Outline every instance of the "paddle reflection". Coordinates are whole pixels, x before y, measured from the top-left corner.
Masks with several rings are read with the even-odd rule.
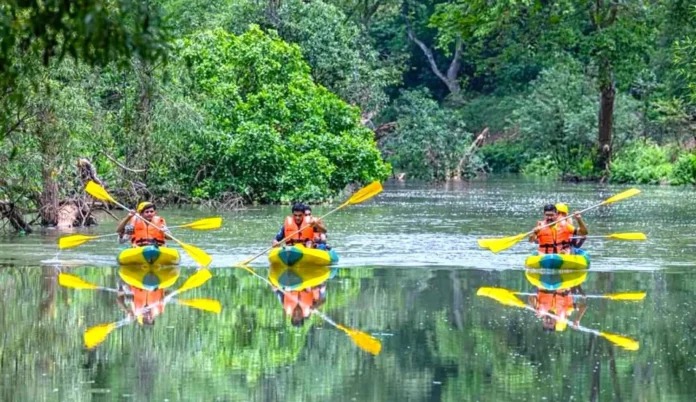
[[[176,298],[177,295],[205,284],[213,275],[206,269],[196,271],[176,290],[171,289],[181,276],[180,268],[174,267],[146,266],[137,267],[131,266],[123,266],[119,268],[116,283],[116,288],[112,288],[88,281],[72,273],[58,273],[58,283],[64,287],[79,290],[97,290],[115,293],[115,303],[125,316],[123,319],[110,323],[104,323],[87,328],[84,334],[84,343],[86,348],[91,349],[105,341],[109,334],[117,328],[136,322],[139,326],[153,326],[157,318],[163,314],[168,303],[173,303],[215,313],[220,313],[221,306],[219,301],[212,299],[186,299]]]
[[[587,279],[588,270],[563,271],[553,270],[526,270],[525,277],[530,284],[535,287],[535,292],[525,292],[501,288],[483,287],[478,289],[477,295],[492,299],[504,305],[521,308],[532,312],[539,318],[544,331],[555,332],[563,332],[569,327],[575,330],[592,334],[601,337],[618,346],[631,351],[638,350],[640,345],[638,341],[626,336],[602,331],[582,326],[580,322],[588,307],[588,299],[597,298],[625,301],[641,301],[645,296],[645,292],[637,292],[615,293],[603,295],[586,295],[582,285]],[[527,297],[527,304],[518,296]]]

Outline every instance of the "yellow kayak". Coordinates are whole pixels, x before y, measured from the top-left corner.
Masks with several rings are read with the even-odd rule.
[[[282,264],[270,264],[269,281],[276,287],[288,291],[300,290],[318,286],[330,279],[335,275],[337,269],[324,266],[298,264],[292,267]]]
[[[120,267],[118,273],[120,278],[128,285],[141,289],[151,291],[168,288],[175,284],[180,275],[180,268],[171,266],[158,266],[145,265],[141,266],[124,266]]]
[[[293,266],[296,264],[301,264],[304,266],[314,265],[321,266],[326,266],[338,262],[338,255],[332,250],[329,251],[311,248],[307,248],[302,245],[298,244],[293,246],[278,247],[271,250],[268,257],[270,264],[282,264],[288,266]]]
[[[180,257],[178,252],[176,249],[165,247],[159,247],[150,245],[150,246],[127,248],[123,249],[119,254],[117,258],[118,263],[122,265],[138,265],[140,266],[145,264],[170,265],[175,265],[179,263]]]
[[[546,254],[542,255],[534,254],[528,257],[525,262],[525,266],[528,268],[539,269],[561,269],[565,270],[586,269],[590,266],[590,257],[588,253],[581,249],[575,249],[573,254]]]

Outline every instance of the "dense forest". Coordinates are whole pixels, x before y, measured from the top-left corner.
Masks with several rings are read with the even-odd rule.
[[[252,202],[265,203],[331,199],[353,184],[391,177],[436,181],[471,178],[489,173],[518,173],[559,179],[672,184],[696,184],[696,130],[696,6],[685,0],[643,1],[493,0],[423,1],[401,0],[83,0],[42,2],[10,0],[0,4],[0,212],[15,230],[29,229],[22,216],[36,216],[34,221],[48,226],[60,223],[60,214],[68,204],[76,221],[85,204],[80,179],[96,178],[129,203],[145,198],[172,203],[206,203],[216,208]]]

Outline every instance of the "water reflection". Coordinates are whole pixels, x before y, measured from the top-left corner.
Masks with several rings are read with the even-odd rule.
[[[326,266],[308,266],[300,264],[289,267],[283,264],[271,264],[268,278],[284,312],[290,319],[293,326],[301,327],[314,311],[326,303],[328,291],[327,281],[336,275],[337,269]]]
[[[126,317],[117,321],[95,325],[86,329],[84,333],[84,344],[87,349],[95,348],[105,341],[110,334],[118,328],[134,323],[140,326],[153,326],[157,318],[163,314],[167,304],[172,303],[208,312],[221,313],[221,305],[218,300],[201,298],[195,299],[183,299],[176,296],[182,293],[200,287],[213,277],[209,270],[205,269],[198,270],[193,274],[176,290],[169,289],[178,281],[181,272],[179,267],[145,266],[123,266],[118,269],[118,276],[116,282],[116,288],[112,288],[88,281],[74,273],[58,272],[58,283],[65,288],[79,290],[93,290],[107,292],[115,294],[114,303]]]
[[[590,328],[580,325],[580,321],[587,309],[587,297],[581,285],[587,280],[588,271],[584,270],[569,271],[549,270],[526,270],[525,277],[536,290],[532,293],[493,287],[481,287],[477,292],[478,296],[486,297],[507,306],[521,308],[532,312],[540,320],[543,331],[554,332],[563,332],[569,327],[578,331],[592,334],[601,337],[618,346],[627,350],[634,351],[638,350],[640,346],[638,341],[627,336]],[[627,292],[623,293],[591,296],[610,300],[629,301],[641,301],[646,295],[642,292]],[[528,296],[527,304],[517,296]]]

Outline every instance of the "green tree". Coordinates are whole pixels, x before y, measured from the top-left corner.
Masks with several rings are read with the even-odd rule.
[[[375,146],[372,132],[360,125],[359,110],[348,105],[324,88],[312,83],[309,67],[302,58],[299,47],[285,43],[274,34],[265,34],[257,27],[253,27],[247,32],[237,37],[221,30],[204,32],[185,39],[180,58],[191,68],[184,78],[189,81],[194,101],[202,106],[209,124],[206,130],[187,136],[193,151],[180,163],[181,171],[201,191],[212,197],[219,195],[223,189],[232,189],[250,200],[272,202],[300,199],[322,199],[337,193],[350,183],[362,183],[387,177],[388,166],[383,163]]]

